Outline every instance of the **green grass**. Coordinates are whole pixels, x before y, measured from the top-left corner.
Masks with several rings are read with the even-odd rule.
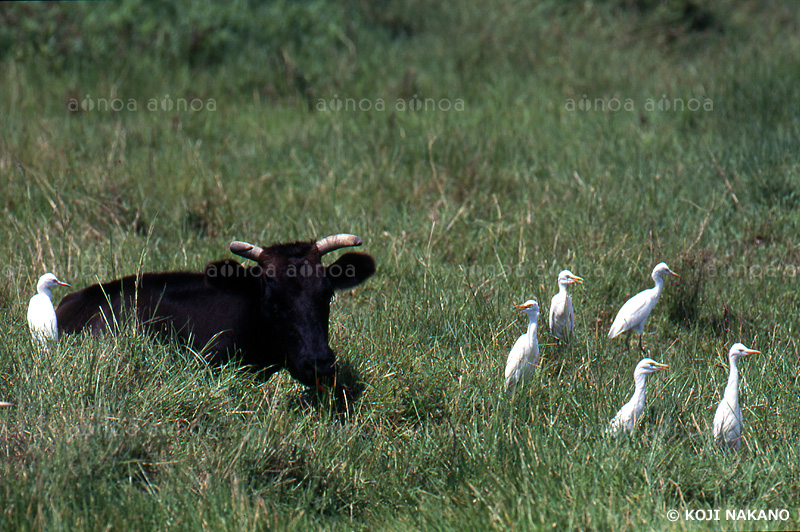
[[[0,411],[0,530],[241,530],[732,529],[785,530],[800,527],[798,332],[800,328],[800,97],[798,15],[794,2],[651,2],[462,2],[286,2],[196,6],[133,2],[2,5],[0,40],[0,250],[7,257],[0,275],[0,396],[17,406]],[[266,382],[234,365],[211,369],[184,346],[158,343],[128,328],[119,337],[65,337],[53,353],[38,355],[30,344],[24,313],[38,276],[50,270],[77,288],[141,270],[198,269],[223,256],[234,238],[261,244],[315,238],[338,232],[357,233],[378,264],[378,274],[361,287],[336,295],[331,311],[330,340],[365,389],[346,415],[326,396],[310,405],[305,391],[283,371]],[[648,379],[648,413],[634,436],[611,440],[602,431],[629,395],[639,353],[605,337],[615,312],[627,297],[651,285],[650,270],[663,259],[675,272],[646,327],[649,354],[673,368]],[[727,379],[727,349],[737,340],[764,353],[740,361],[745,443],[737,455],[722,452],[711,440],[709,426]],[[510,399],[502,392],[505,357],[525,323],[510,307],[533,296],[543,306],[539,337],[543,361],[533,380]],[[566,268],[586,279],[573,292],[579,325],[572,345],[561,349],[546,332],[546,316],[558,271]],[[788,509],[789,521],[726,521],[725,510]],[[721,509],[721,521],[686,521],[685,511]],[[201,101],[202,110],[163,110],[161,101]],[[371,111],[329,108],[348,99],[371,102]],[[711,109],[674,110],[675,100],[710,102]],[[397,106],[430,98],[437,109],[412,111]],[[102,98],[125,102],[125,111],[101,111]],[[462,102],[463,109],[441,110],[441,102]],[[610,110],[614,98],[634,109]]]

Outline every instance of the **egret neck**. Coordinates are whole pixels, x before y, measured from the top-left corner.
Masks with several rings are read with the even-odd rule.
[[[537,342],[537,332],[538,312],[532,312],[528,314],[529,321],[527,329],[527,345],[528,351],[532,350]]]

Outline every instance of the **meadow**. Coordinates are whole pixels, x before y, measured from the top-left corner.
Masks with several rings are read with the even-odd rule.
[[[120,2],[0,4],[0,240],[0,398],[16,405],[0,411],[0,530],[787,530],[800,528],[800,346],[800,69],[800,14],[794,1],[695,0],[361,2],[357,1]],[[331,306],[330,341],[363,393],[343,410],[332,395],[313,396],[284,371],[267,380],[233,363],[213,368],[182,344],[155,341],[131,326],[117,336],[67,336],[45,357],[32,347],[24,315],[39,276],[50,270],[76,289],[138,271],[199,270],[209,261],[227,257],[232,239],[262,244],[313,239],[340,232],[357,233],[378,264],[377,274],[360,287],[337,294]],[[653,285],[649,273],[662,260],[682,277],[670,280],[644,331],[649,356],[672,367],[649,377],[647,414],[633,435],[614,439],[603,434],[609,420],[633,392],[632,370],[642,353],[605,334],[625,298]],[[740,360],[740,397],[746,425],[741,450],[727,454],[711,439],[710,424],[728,378],[727,348],[738,341],[763,353]],[[542,361],[532,380],[510,397],[502,392],[506,355],[527,322],[512,307],[532,297],[543,307],[539,333]],[[578,330],[569,346],[559,345],[547,332],[546,315],[559,271],[568,268],[586,282],[572,289]],[[726,511],[786,511],[776,520],[728,519]]]

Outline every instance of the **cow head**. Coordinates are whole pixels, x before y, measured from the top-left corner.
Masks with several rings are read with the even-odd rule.
[[[233,253],[257,262],[258,266],[253,268],[258,272],[261,283],[261,310],[270,330],[263,335],[277,344],[269,347],[269,351],[277,350],[283,358],[283,362],[294,378],[309,387],[330,382],[336,372],[336,357],[328,343],[328,331],[330,304],[335,290],[351,288],[361,283],[375,272],[375,262],[369,254],[349,252],[328,266],[322,264],[322,256],[339,248],[361,246],[362,240],[354,235],[340,234],[330,236],[315,242],[298,242],[262,248],[244,242],[232,241],[230,248]]]

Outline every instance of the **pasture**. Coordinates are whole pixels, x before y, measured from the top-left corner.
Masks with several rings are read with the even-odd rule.
[[[0,248],[0,399],[16,405],[0,410],[0,530],[784,530],[800,528],[800,294],[800,14],[795,3],[716,0],[573,2],[248,2],[224,4],[117,2],[0,5]],[[314,239],[341,232],[356,233],[377,262],[377,273],[363,285],[337,294],[331,306],[330,343],[362,394],[344,408],[329,394],[312,395],[283,371],[266,381],[234,364],[212,368],[184,345],[156,341],[130,326],[117,336],[67,336],[46,356],[34,350],[24,316],[38,277],[49,270],[76,289],[140,271],[195,270],[230,255],[232,239],[262,244]],[[603,434],[608,422],[633,391],[632,372],[642,353],[606,336],[615,313],[628,297],[652,285],[649,272],[662,260],[682,277],[669,279],[644,331],[649,356],[672,368],[649,376],[645,416],[633,435],[614,439]],[[727,349],[737,341],[762,352],[740,360],[744,437],[739,453],[725,453],[710,439],[711,422],[728,378]],[[527,323],[512,307],[534,297],[543,308],[539,322],[540,368],[511,398],[502,393],[505,356]],[[576,337],[564,348],[548,334],[547,313],[559,270],[568,268],[586,282],[571,288],[576,314]],[[750,510],[788,517],[747,519]],[[57,288],[55,302],[71,289]]]

